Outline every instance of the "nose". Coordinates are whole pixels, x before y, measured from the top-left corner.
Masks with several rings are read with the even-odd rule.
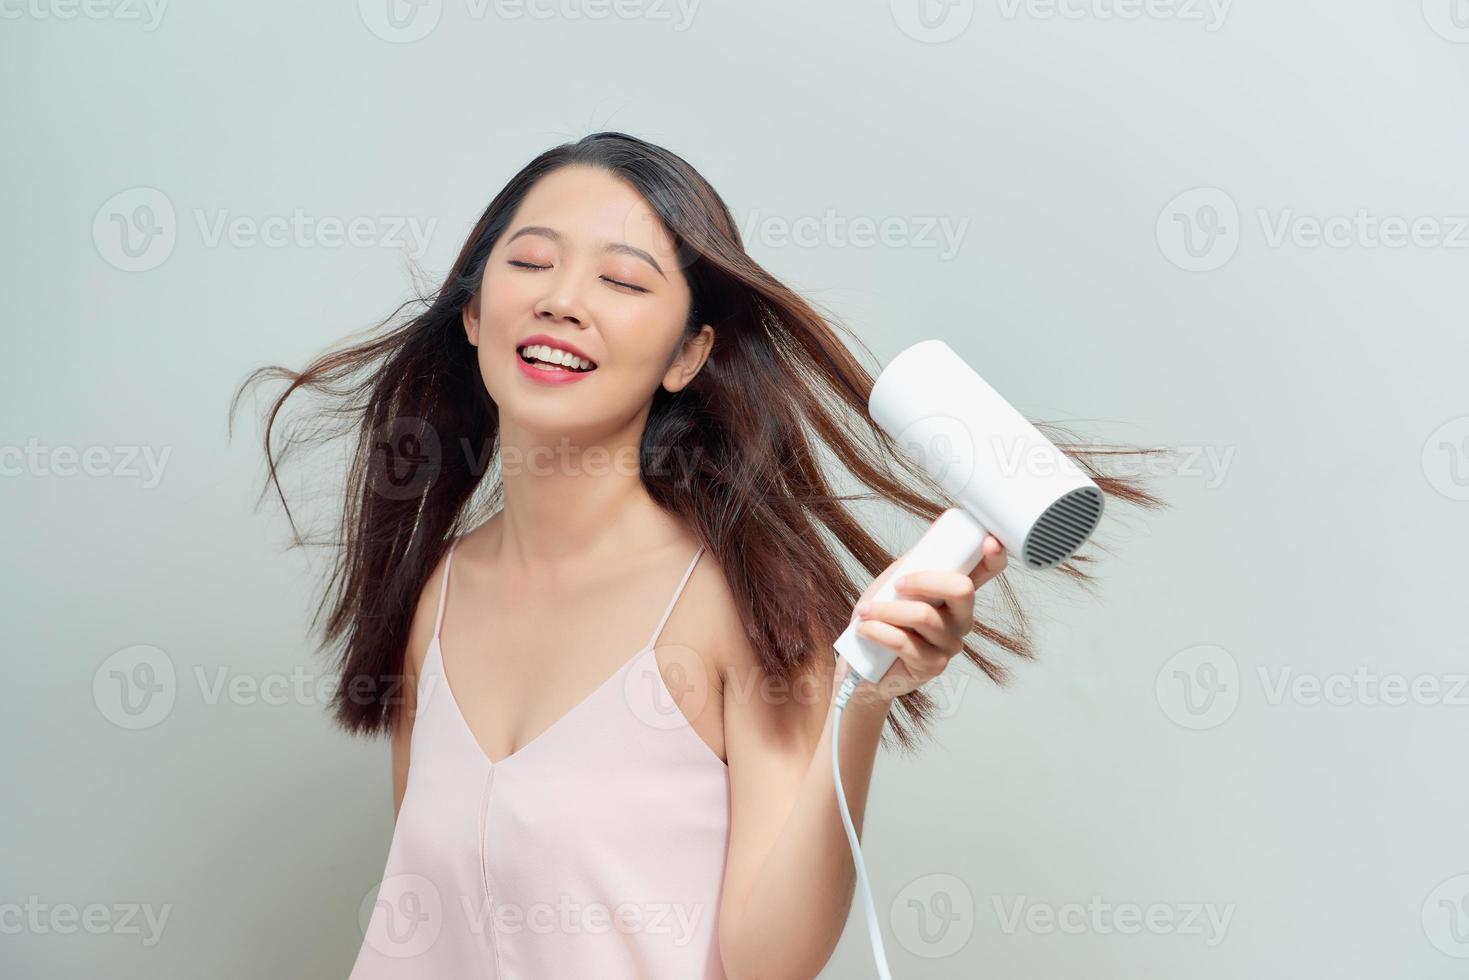
[[[538,319],[547,319],[553,321],[565,321],[581,326],[585,325],[588,321],[587,313],[580,298],[566,276],[553,278],[547,277],[552,285],[535,305],[535,314]]]

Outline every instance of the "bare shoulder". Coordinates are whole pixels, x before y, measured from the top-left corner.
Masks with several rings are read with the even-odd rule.
[[[737,603],[718,560],[711,550],[706,549],[687,585],[679,604],[687,610],[684,629],[686,635],[692,634],[698,638],[700,647],[708,652],[711,662],[722,670],[724,663],[722,655],[726,640],[731,633],[741,632],[741,621]]]
[[[830,651],[814,650],[810,670],[802,677],[785,682],[768,677],[750,637],[745,615],[721,565],[712,552],[706,551],[685,590],[688,615],[675,640],[695,647],[703,659],[709,676],[714,679],[722,703],[727,744],[736,737],[735,727],[753,726],[762,730],[755,736],[814,746],[822,731],[835,666]]]
[[[701,715],[706,708],[713,708],[717,716],[719,695],[724,686],[724,643],[730,632],[739,630],[738,609],[713,552],[706,548],[689,578],[657,643],[660,667],[685,714]],[[684,550],[682,560],[685,564],[690,556]],[[698,696],[687,694],[692,689]],[[720,740],[710,735],[712,741]]]
[[[410,623],[402,664],[402,682],[404,696],[411,706],[432,635],[437,605],[438,592],[445,573],[445,561],[441,559],[421,588]]]
[[[449,548],[441,557],[420,590],[411,622],[404,661],[404,674],[411,693],[425,661],[437,619],[440,595],[445,586],[445,575],[453,577],[451,568],[462,568],[466,560],[466,551],[474,551],[475,543],[487,534],[487,522],[459,537],[453,546],[452,563]]]

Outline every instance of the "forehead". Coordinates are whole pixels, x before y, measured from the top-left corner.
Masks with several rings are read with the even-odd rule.
[[[545,226],[559,231],[568,248],[598,248],[609,243],[625,243],[652,253],[668,269],[662,258],[674,254],[673,240],[656,214],[630,184],[608,172],[588,166],[573,165],[561,168],[537,181],[523,199],[509,228],[510,234],[525,225]]]

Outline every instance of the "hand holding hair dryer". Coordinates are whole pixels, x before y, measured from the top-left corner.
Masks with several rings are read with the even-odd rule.
[[[1022,566],[1037,570],[1050,568],[1075,554],[1097,528],[1105,498],[1097,485],[941,341],[927,340],[902,351],[878,376],[868,401],[871,418],[961,506],[944,511],[894,569],[892,577],[872,596],[876,602],[894,599],[894,582],[908,573],[929,570],[971,571],[980,559],[986,534],[993,534]],[[831,735],[832,769],[838,806],[851,849],[880,980],[891,980],[882,941],[881,927],[842,781],[840,758],[840,722],[845,707],[861,680],[879,682],[897,656],[894,651],[857,634],[855,620],[834,642],[835,650],[852,665],[835,699]]]
[[[895,597],[894,582],[904,575],[924,570],[952,570],[968,573],[980,560],[986,534],[993,534],[1022,566],[1036,570],[1048,569],[1077,553],[1095,529],[1103,513],[1104,495],[1095,482],[998,394],[943,341],[926,340],[901,351],[879,375],[868,400],[870,416],[962,507],[946,510],[929,528],[872,600],[889,601]],[[835,640],[835,649],[862,678],[876,683],[896,658],[895,651],[859,635],[855,621]]]

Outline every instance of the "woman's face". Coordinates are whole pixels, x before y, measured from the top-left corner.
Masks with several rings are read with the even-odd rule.
[[[464,324],[486,387],[503,419],[540,437],[566,435],[589,441],[622,428],[647,407],[659,385],[676,392],[691,380],[707,357],[714,331],[707,325],[687,344],[682,342],[691,297],[670,236],[635,189],[602,169],[568,165],[542,178],[532,187],[488,257],[477,299],[465,309]],[[564,345],[581,356],[574,371],[533,366],[525,357],[558,359],[557,345]]]

